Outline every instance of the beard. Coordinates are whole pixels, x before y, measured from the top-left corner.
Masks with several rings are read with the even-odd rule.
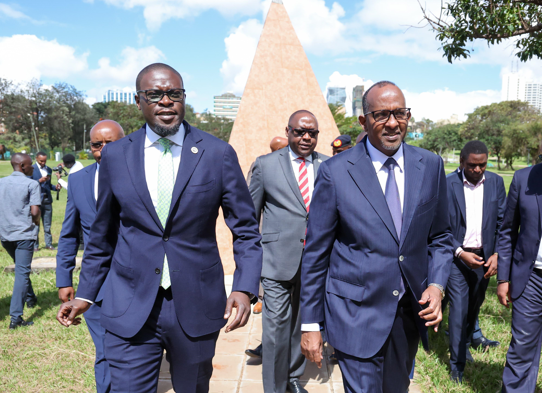
[[[162,137],[166,137],[174,135],[178,132],[180,127],[181,123],[177,123],[179,124],[175,124],[168,126],[156,125],[153,127],[153,131],[158,135]]]

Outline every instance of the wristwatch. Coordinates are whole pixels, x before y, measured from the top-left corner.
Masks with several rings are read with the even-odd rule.
[[[445,295],[444,287],[441,285],[436,283],[432,283],[427,286],[433,286],[439,289],[441,293],[443,299]]]

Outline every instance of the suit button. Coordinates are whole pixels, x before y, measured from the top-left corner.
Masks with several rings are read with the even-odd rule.
[[[169,239],[169,235],[168,237],[167,235],[163,237],[163,239],[166,243]]]
[[[404,256],[402,255],[399,256],[399,261],[402,261],[400,262],[404,261]]]
[[[158,268],[156,268],[155,271],[156,274],[160,274],[160,269]]]
[[[398,295],[399,297],[399,291],[398,290],[394,290],[393,293],[393,295],[397,297]]]
[[[300,242],[303,243],[304,243],[304,239],[300,239]]]

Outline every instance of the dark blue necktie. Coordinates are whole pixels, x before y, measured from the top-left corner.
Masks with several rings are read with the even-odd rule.
[[[388,176],[385,191],[385,196],[394,224],[399,240],[401,238],[402,218],[402,213],[400,197],[398,188],[395,176],[394,169],[397,164],[394,158],[391,157],[387,159],[384,165],[388,170]],[[406,284],[402,275],[401,274],[401,279],[399,293],[399,299],[401,299],[405,292]]]

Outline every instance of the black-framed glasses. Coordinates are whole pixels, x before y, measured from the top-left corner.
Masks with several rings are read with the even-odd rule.
[[[411,108],[398,108],[394,110],[379,110],[371,112],[365,114],[365,116],[372,114],[373,118],[374,118],[375,122],[387,122],[392,113],[397,121],[403,121],[408,120],[410,116],[410,112]]]
[[[164,91],[156,89],[150,89],[146,90],[140,90],[135,93],[143,93],[147,102],[152,103],[156,103],[160,102],[165,95],[167,95],[171,101],[180,102],[184,100],[185,94],[185,89],[171,89],[167,91]]]
[[[90,142],[90,144],[92,148],[97,150],[102,148],[104,146],[110,142],[106,142],[100,141],[98,142]]]
[[[288,126],[290,130],[296,138],[298,138],[302,137],[306,134],[307,134],[311,137],[309,138],[316,138],[319,133],[319,130],[303,129],[294,129],[290,126]]]

